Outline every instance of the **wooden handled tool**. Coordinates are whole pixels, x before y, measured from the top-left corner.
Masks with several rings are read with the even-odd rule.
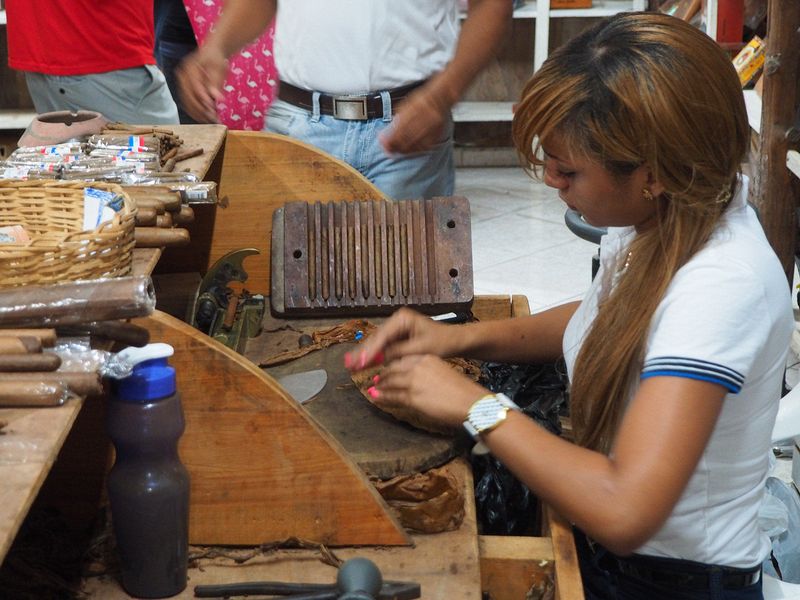
[[[55,382],[46,383],[39,381],[28,382],[22,381],[8,381],[4,378],[0,383],[0,407],[23,407],[46,406],[58,406],[63,404],[68,393],[66,387],[62,384]]]
[[[190,236],[188,230],[181,228],[177,228],[165,229],[157,227],[135,227],[134,232],[136,247],[144,248],[182,246],[188,245],[190,241]]]
[[[0,355],[0,372],[18,372],[41,371],[55,371],[60,367],[62,360],[57,354],[51,353],[37,353],[29,354],[12,354]]]

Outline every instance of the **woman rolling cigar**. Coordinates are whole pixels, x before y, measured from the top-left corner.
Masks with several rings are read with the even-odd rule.
[[[749,131],[741,90],[729,58],[704,34],[677,19],[654,13],[627,13],[604,20],[552,54],[526,86],[512,124],[516,146],[533,170],[592,225],[609,227],[601,245],[601,267],[584,299],[524,318],[453,326],[442,325],[407,310],[399,311],[345,360],[351,370],[384,361],[385,366],[370,393],[376,406],[411,408],[450,426],[463,425],[530,488],[574,524],[587,598],[658,599],[761,599],[760,565],[770,552],[769,538],[758,529],[757,514],[768,466],[768,453],[793,321],[786,277],[745,197],[747,185],[739,170],[748,147]],[[456,374],[439,358],[457,355],[517,363],[566,359],[571,383],[571,416],[576,444],[550,434],[515,409],[508,400]]]

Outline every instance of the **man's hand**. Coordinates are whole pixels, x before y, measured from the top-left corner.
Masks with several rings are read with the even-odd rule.
[[[222,90],[228,71],[228,62],[223,53],[212,46],[206,45],[188,55],[179,66],[177,73],[180,98],[186,112],[199,122],[212,123],[218,123],[216,104],[222,97]]]
[[[380,141],[383,148],[387,154],[407,154],[426,151],[443,141],[445,125],[449,119],[451,104],[449,100],[445,99],[431,82],[419,88],[410,94],[399,106],[395,112],[391,126],[381,136]]]

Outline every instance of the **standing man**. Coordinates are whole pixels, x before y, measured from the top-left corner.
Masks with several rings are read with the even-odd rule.
[[[37,0],[6,0],[9,60],[9,67],[25,72],[28,89],[38,113],[62,110],[91,110],[99,112],[110,120],[142,124],[178,124],[178,112],[162,73],[156,66],[153,54],[154,38],[153,2],[144,0],[71,0],[67,2],[45,2]]]
[[[239,0],[227,3],[214,31],[197,52],[186,58],[178,75],[186,111],[200,121],[216,121],[216,108],[231,56],[259,35],[276,17],[274,54],[280,79],[278,99],[271,105],[267,118],[267,130],[303,140],[352,165],[391,198],[400,199],[452,195],[454,180],[452,107],[493,55],[507,29],[511,13],[511,0],[470,0],[467,17],[460,26],[456,0]]]

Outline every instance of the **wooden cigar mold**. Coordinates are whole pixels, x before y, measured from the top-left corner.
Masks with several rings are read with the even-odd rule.
[[[431,314],[469,309],[473,300],[470,214],[468,201],[462,197],[437,197],[430,200],[333,202],[290,202],[273,212],[272,245],[271,303],[274,314],[290,316],[306,316],[355,313],[373,315],[389,314],[401,306],[410,306]]]

